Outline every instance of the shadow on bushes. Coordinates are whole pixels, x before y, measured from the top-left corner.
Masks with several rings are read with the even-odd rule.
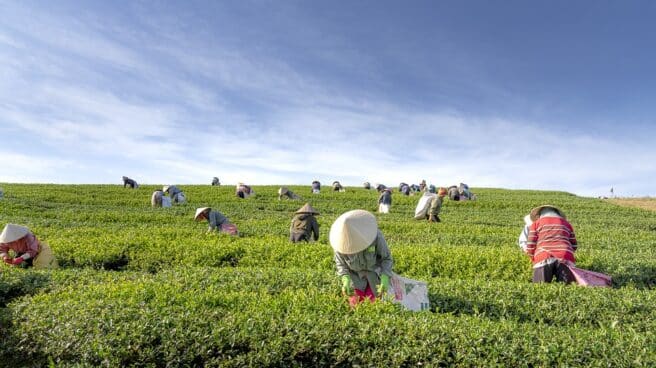
[[[13,299],[21,296],[35,293],[39,289],[49,284],[50,280],[49,275],[41,273],[33,273],[29,270],[24,272],[17,272],[4,275],[0,281],[0,308],[5,308],[8,303]]]
[[[486,303],[459,298],[441,295],[437,295],[429,294],[429,297],[431,306],[430,311],[436,313],[449,313],[455,315],[470,315],[479,317],[483,317],[491,319],[506,319],[512,316],[516,321],[521,322],[531,321],[533,317],[526,313],[507,306],[503,307],[490,303]]]
[[[0,280],[0,342],[0,366],[17,367],[41,366],[41,363],[29,362],[25,362],[18,358],[14,348],[18,343],[17,339],[12,333],[11,310],[6,307],[12,300],[21,296],[33,294],[38,290],[48,285],[50,281],[49,275],[26,271],[6,274]],[[39,362],[45,362],[45,357],[40,357]]]

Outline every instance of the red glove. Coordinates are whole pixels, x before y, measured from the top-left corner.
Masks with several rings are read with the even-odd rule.
[[[20,264],[25,260],[21,257],[16,257],[16,259],[15,257],[11,263],[14,265],[18,265]]]
[[[12,259],[6,256],[4,258],[3,256],[3,261],[8,264],[13,264]]]

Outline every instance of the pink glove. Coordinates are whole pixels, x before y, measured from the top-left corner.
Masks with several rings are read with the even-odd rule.
[[[4,258],[3,256],[3,261],[8,264],[13,264],[12,260],[13,262],[13,260],[7,256],[5,256]]]
[[[20,264],[25,260],[21,257],[16,257],[16,259],[15,257],[11,263],[14,265],[18,265]]]

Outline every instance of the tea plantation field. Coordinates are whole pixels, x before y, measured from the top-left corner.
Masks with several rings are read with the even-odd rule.
[[[150,195],[156,186],[143,186],[134,191],[118,185],[46,185],[2,184],[6,196],[0,200],[0,227],[9,222],[28,225],[39,238],[48,242],[58,256],[61,268],[55,271],[21,270],[0,264],[0,367],[77,366],[223,366],[227,367],[352,366],[527,366],[540,367],[563,366],[656,366],[656,212],[617,206],[604,201],[555,192],[474,188],[478,201],[460,202],[445,201],[438,225],[411,219],[418,196],[405,197],[395,191],[390,215],[376,215],[394,257],[394,272],[428,282],[432,310],[413,314],[389,303],[366,303],[351,311],[341,293],[328,240],[329,225],[344,211],[359,208],[375,211],[378,193],[351,187],[344,194],[325,190],[313,196],[308,187],[289,187],[320,211],[321,239],[316,243],[290,244],[287,235],[292,213],[306,201],[277,201],[277,186],[254,187],[257,197],[239,200],[234,194],[234,187],[181,186],[190,203],[172,208],[150,208]],[[553,284],[531,285],[531,265],[516,244],[525,213],[542,203],[560,206],[572,224],[579,240],[578,266],[613,275],[614,288],[598,289]],[[240,237],[204,233],[208,225],[192,221],[196,206],[216,207],[240,228]]]

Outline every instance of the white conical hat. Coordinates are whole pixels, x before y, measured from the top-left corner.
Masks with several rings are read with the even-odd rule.
[[[556,207],[552,205],[542,205],[531,210],[530,215],[531,219],[534,223],[536,221],[540,218],[540,214],[542,210],[547,209],[551,209],[555,211],[558,215],[564,219],[566,219],[565,215],[564,214],[561,210]]]
[[[198,217],[204,212],[209,209],[211,208],[209,207],[204,207],[200,208],[197,208],[194,218],[194,220],[198,220]]]
[[[23,237],[29,233],[29,229],[26,227],[14,224],[7,224],[0,235],[0,243],[7,243],[12,242],[19,239]]]
[[[367,248],[376,239],[378,228],[375,216],[369,212],[364,210],[353,210],[345,213],[338,217],[332,225],[329,234],[329,240],[332,247],[335,251],[344,254],[352,254],[357,253]]]

